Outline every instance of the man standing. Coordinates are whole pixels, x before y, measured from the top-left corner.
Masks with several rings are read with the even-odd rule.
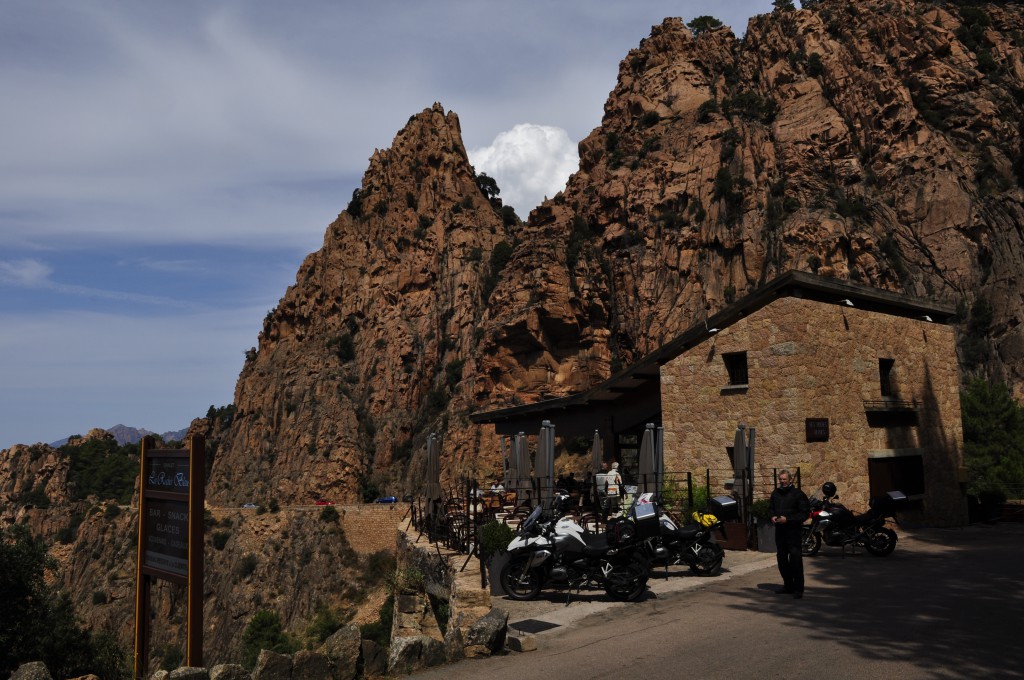
[[[802,537],[802,525],[810,513],[809,501],[806,495],[792,484],[792,477],[789,471],[785,469],[778,473],[778,486],[770,496],[769,513],[776,530],[777,560],[779,570],[783,580],[783,587],[775,592],[779,594],[792,594],[794,598],[802,598],[804,589],[804,580],[801,549]]]

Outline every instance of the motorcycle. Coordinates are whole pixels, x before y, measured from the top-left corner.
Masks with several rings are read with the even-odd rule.
[[[507,548],[510,558],[500,574],[501,586],[512,600],[534,600],[543,588],[553,586],[579,590],[587,586],[603,587],[606,593],[615,600],[636,601],[646,592],[650,563],[641,549],[645,542],[637,538],[635,530],[627,520],[611,525],[608,532],[601,534],[587,532],[570,517],[564,516],[564,503],[556,497],[554,517],[543,518],[541,506],[537,506],[520,525],[516,536]]]
[[[871,499],[869,512],[857,515],[839,502],[835,484],[827,481],[822,487],[822,498],[811,498],[810,503],[811,509],[810,524],[802,527],[802,553],[808,557],[818,554],[822,544],[832,546],[863,545],[871,555],[886,556],[894,551],[899,537],[894,530],[886,526],[886,520],[891,517],[895,522],[897,509],[906,498],[902,492],[893,491],[884,496]]]
[[[724,527],[722,521],[715,514],[695,512],[691,515],[694,523],[683,525],[668,511],[662,508],[651,498],[652,494],[642,494],[638,504],[630,512],[634,514],[648,504],[652,505],[658,521],[658,530],[651,543],[653,553],[652,564],[665,567],[673,565],[686,564],[693,573],[702,576],[717,576],[720,572],[724,556],[724,550],[714,538],[714,532]]]

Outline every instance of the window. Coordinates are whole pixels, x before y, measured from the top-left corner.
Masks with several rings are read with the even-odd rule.
[[[922,495],[925,491],[923,459],[921,455],[899,455],[888,457],[875,457],[869,458],[869,480],[871,497],[881,496],[890,491],[898,490],[909,496]]]
[[[829,419],[825,418],[808,418],[805,420],[806,442],[825,442],[829,440]]]
[[[748,384],[747,352],[736,352],[734,353],[724,353],[722,356],[728,375],[729,381],[729,385],[736,386],[744,386]]]
[[[894,396],[894,392],[892,379],[892,370],[895,362],[894,359],[879,358],[879,372],[881,396],[886,397]]]

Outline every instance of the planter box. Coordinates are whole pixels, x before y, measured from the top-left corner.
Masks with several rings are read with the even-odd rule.
[[[486,564],[487,576],[490,592],[491,595],[501,596],[506,594],[501,584],[501,572],[509,560],[509,553],[502,552],[492,556]]]
[[[743,522],[723,522],[723,529],[719,531],[716,540],[725,550],[748,550],[746,526]]]
[[[757,546],[759,552],[763,552],[772,553],[777,551],[777,547],[775,537],[775,527],[764,519],[763,523],[759,520],[757,527]]]

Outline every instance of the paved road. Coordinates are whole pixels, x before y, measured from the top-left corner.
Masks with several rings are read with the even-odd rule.
[[[631,678],[646,680],[689,678],[900,678],[1024,678],[1024,525],[1007,524],[943,530],[922,530],[902,537],[894,555],[878,559],[863,552],[842,558],[838,549],[824,548],[820,556],[806,559],[808,589],[803,601],[773,594],[779,578],[770,558],[747,559],[717,579],[693,579],[679,574],[654,583],[652,594],[642,603],[610,604],[599,593],[568,605],[541,601],[533,611],[514,610],[511,623],[523,616],[562,624],[537,635],[539,651],[462,662],[416,674],[414,678],[454,680],[465,678],[570,679]]]

